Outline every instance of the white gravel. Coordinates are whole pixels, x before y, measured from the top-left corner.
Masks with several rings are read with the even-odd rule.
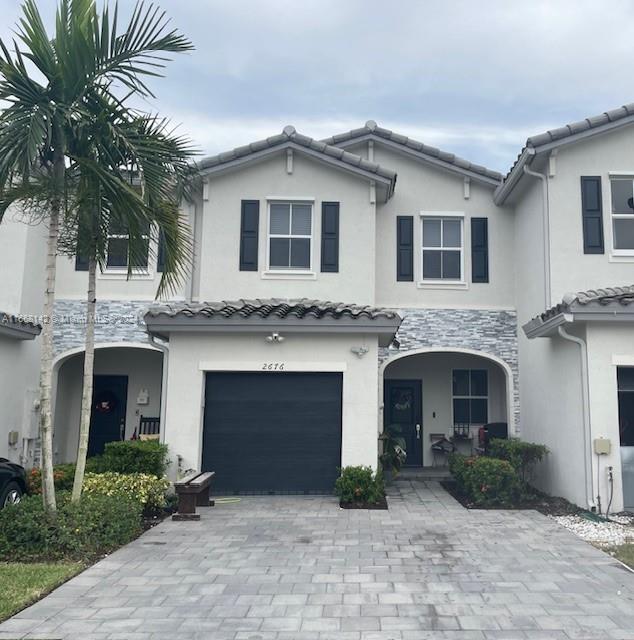
[[[618,515],[610,516],[611,521],[594,521],[579,515],[567,515],[565,516],[551,516],[554,520],[574,533],[584,540],[600,547],[608,547],[621,545],[627,543],[634,543],[634,516],[626,515]]]

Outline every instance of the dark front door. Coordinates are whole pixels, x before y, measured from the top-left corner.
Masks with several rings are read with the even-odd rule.
[[[420,380],[385,380],[384,387],[384,429],[396,426],[405,440],[407,456],[405,466],[412,467],[422,467],[422,403],[421,384]]]
[[[88,451],[88,456],[102,455],[106,443],[122,439],[125,433],[125,419],[126,413],[128,376],[116,376],[96,375],[93,382],[93,396]]]
[[[341,459],[342,375],[337,373],[282,373],[236,372],[236,373],[207,373],[204,419],[202,469],[216,472],[214,484],[218,493],[332,493]]]

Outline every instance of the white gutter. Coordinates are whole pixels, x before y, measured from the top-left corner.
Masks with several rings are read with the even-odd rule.
[[[564,326],[558,326],[558,334],[564,339],[574,343],[580,347],[581,369],[582,403],[583,422],[584,432],[584,462],[585,484],[587,506],[591,509],[597,508],[593,496],[592,465],[591,432],[588,368],[587,351],[587,345],[584,340],[567,332]]]
[[[541,180],[542,186],[543,233],[544,239],[544,277],[545,299],[545,308],[548,309],[552,306],[551,301],[551,276],[550,253],[550,222],[549,209],[548,186],[548,181],[546,176],[530,169],[525,165],[523,168],[524,173]]]
[[[164,444],[165,436],[165,418],[166,410],[167,388],[167,381],[169,357],[169,349],[166,343],[157,342],[154,336],[148,333],[148,341],[151,346],[163,352],[162,376],[161,389],[160,416],[160,442]]]

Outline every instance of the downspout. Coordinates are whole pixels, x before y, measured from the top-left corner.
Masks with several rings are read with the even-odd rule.
[[[563,326],[558,326],[558,334],[564,339],[578,345],[580,349],[581,367],[582,406],[584,433],[584,467],[586,499],[589,508],[593,510],[597,507],[593,496],[592,465],[591,434],[590,406],[589,393],[588,363],[587,352],[587,344],[583,339],[568,333]]]
[[[550,224],[548,188],[548,180],[546,176],[530,169],[525,164],[523,170],[525,174],[539,179],[542,184],[543,219],[544,255],[544,276],[545,298],[545,309],[552,307],[551,296],[551,282],[550,237]]]
[[[148,343],[153,347],[163,352],[162,380],[161,385],[160,422],[160,442],[164,444],[165,438],[165,419],[166,409],[167,383],[169,356],[169,349],[166,343],[157,342],[154,336],[148,333]]]

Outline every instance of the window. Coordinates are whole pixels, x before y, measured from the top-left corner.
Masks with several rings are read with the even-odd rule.
[[[121,223],[112,222],[109,229],[106,265],[109,270],[127,270],[129,258],[129,233],[127,228]],[[131,266],[137,269],[146,270],[148,266],[148,259],[150,230],[148,225],[142,232],[142,237],[144,241],[144,247]]]
[[[455,369],[453,373],[453,418],[454,424],[482,425],[488,423],[488,374],[486,370],[474,369]]]
[[[623,251],[629,253],[634,252],[634,178],[630,177],[611,178],[611,201],[613,244],[613,248],[616,252]]]
[[[459,217],[431,217],[423,216],[422,221],[422,260],[423,280],[450,281],[462,281],[463,277],[463,220]]]
[[[618,396],[619,423],[620,441],[620,445],[630,447],[634,446],[634,367],[617,367]]]
[[[271,202],[269,210],[269,268],[273,270],[295,269],[302,270],[308,270],[311,266],[312,223],[312,205],[305,203],[291,203]]]

